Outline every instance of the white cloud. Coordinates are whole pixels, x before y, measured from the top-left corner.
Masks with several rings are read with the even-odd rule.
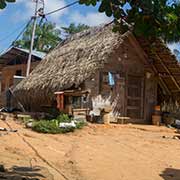
[[[97,25],[110,22],[112,19],[106,16],[105,14],[101,13],[91,13],[91,12],[86,14],[86,15],[81,14],[78,12],[73,13],[70,17],[70,21],[75,22],[73,23],[78,23],[85,24],[91,26],[97,26]]]
[[[66,2],[63,0],[59,1],[61,0],[45,0],[45,10],[46,12],[50,12],[55,10],[61,7],[62,7],[66,6]],[[63,15],[68,12],[68,9],[67,8],[63,10],[55,13],[51,15],[51,18],[55,20],[57,20]]]
[[[33,4],[33,0],[17,0],[17,3],[23,5],[24,10],[23,17],[22,14],[22,10],[20,11],[16,11],[15,15],[19,17],[22,21],[22,19],[26,19],[30,17],[34,14],[35,4],[34,2]],[[66,4],[65,0],[44,0],[45,4],[45,13],[53,11],[56,9],[61,8],[59,7],[64,7]],[[60,19],[60,17],[66,13],[67,13],[68,10],[66,9],[61,11],[60,11],[51,15],[50,18],[52,20],[56,22]],[[39,8],[42,7],[42,3],[40,3],[39,6]],[[21,13],[21,17],[20,15]]]
[[[76,10],[75,12],[72,7],[72,9],[67,8],[63,10],[50,15],[46,18],[49,20],[56,23],[58,27],[58,25],[62,27],[63,26],[68,26],[69,23],[74,23],[79,24],[77,23],[85,24],[91,26],[97,26],[97,25],[110,22],[113,19],[108,17],[105,14],[97,12],[86,12],[85,14],[80,12],[79,13],[77,9]],[[35,7],[35,3],[33,3],[33,0],[16,0],[18,1],[14,4],[17,6],[15,12],[13,12],[13,16],[11,17],[11,21],[15,23],[16,23],[30,19],[31,16],[33,16]],[[45,4],[45,13],[47,13],[55,10],[59,8],[63,7],[67,5],[67,1],[65,0],[44,0]],[[39,8],[43,5],[41,4],[40,4]]]

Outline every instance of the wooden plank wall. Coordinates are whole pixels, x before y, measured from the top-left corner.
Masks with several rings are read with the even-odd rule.
[[[156,79],[152,73],[151,79],[147,80],[146,73],[146,69],[144,64],[138,54],[134,49],[128,40],[120,46],[116,53],[112,55],[111,59],[108,60],[108,63],[105,64],[104,68],[97,72],[95,77],[93,78],[93,82],[89,80],[86,81],[85,84],[86,89],[89,89],[92,93],[92,97],[95,98],[98,96],[101,96],[100,100],[106,102],[105,100],[109,99],[109,103],[113,109],[114,114],[122,116],[127,116],[127,91],[128,77],[129,75],[134,76],[138,76],[142,77],[142,99],[141,103],[142,113],[141,111],[142,119],[132,119],[131,122],[144,123],[150,122],[152,112],[157,99],[156,95],[157,87],[157,83]],[[116,84],[112,89],[108,84],[103,81],[103,76],[109,72],[111,72],[117,76],[116,80]]]

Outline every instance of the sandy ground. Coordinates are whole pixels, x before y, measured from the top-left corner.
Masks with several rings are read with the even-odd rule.
[[[63,135],[55,135],[39,134],[23,127],[23,126],[13,121],[0,121],[0,127],[18,129],[18,132],[0,132],[0,164],[3,164],[8,171],[5,173],[0,173],[0,179],[24,180],[28,179],[55,180],[180,180],[180,140],[172,138],[175,134],[173,130],[163,127],[132,125],[90,125],[82,130],[79,130],[74,133]]]

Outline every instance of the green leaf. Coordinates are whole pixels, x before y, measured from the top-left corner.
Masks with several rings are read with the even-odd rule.
[[[4,9],[6,6],[6,4],[4,0],[0,0],[0,9]]]
[[[12,3],[10,2],[15,2],[17,0],[6,0],[6,1]]]

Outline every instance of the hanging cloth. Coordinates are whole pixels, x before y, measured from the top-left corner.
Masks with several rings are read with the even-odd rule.
[[[115,85],[115,81],[114,76],[111,72],[108,72],[108,76],[109,84],[110,86],[114,86]]]

